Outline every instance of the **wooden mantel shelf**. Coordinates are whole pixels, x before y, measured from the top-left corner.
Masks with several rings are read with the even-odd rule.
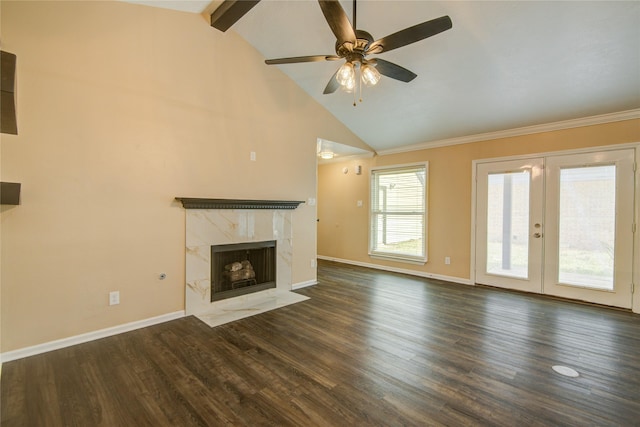
[[[187,209],[296,209],[303,201],[264,200],[221,199],[199,198],[176,197],[175,199],[182,202],[184,208]]]

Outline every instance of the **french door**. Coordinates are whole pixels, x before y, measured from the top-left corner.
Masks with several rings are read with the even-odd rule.
[[[542,288],[542,260],[543,248],[541,234],[536,238],[543,221],[543,158],[477,164],[477,169],[476,252],[476,282],[484,284],[531,292],[540,293]]]
[[[578,154],[560,155],[476,164],[476,283],[530,292],[535,292],[626,308],[630,308],[632,303],[632,287],[634,191],[634,148]]]

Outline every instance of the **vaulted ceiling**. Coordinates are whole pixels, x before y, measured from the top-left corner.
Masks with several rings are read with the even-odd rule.
[[[342,62],[336,61],[264,66],[278,67],[370,146],[380,151],[467,136],[636,109],[640,109],[640,2],[591,1],[553,2],[531,1],[408,1],[362,0],[357,3],[357,25],[378,39],[407,27],[445,15],[453,20],[453,28],[435,36],[377,56],[407,68],[419,76],[407,84],[384,76],[376,87],[363,87],[362,100],[354,107],[354,95],[341,91],[323,96],[323,89]],[[262,0],[231,27],[259,51],[266,59],[310,55],[334,55],[335,38],[326,21],[317,1]],[[204,10],[209,2],[173,1],[162,5],[177,8],[181,5]],[[353,15],[353,2],[343,0],[342,5],[351,20]]]

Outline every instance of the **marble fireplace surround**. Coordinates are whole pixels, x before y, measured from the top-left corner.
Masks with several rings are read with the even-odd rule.
[[[308,298],[292,292],[292,212],[302,201],[210,199],[175,197],[181,202],[186,211],[186,268],[185,311],[186,315],[194,315],[210,326],[215,326],[304,300]],[[219,301],[211,302],[211,245],[217,245],[269,241],[276,240],[276,288],[257,292]]]

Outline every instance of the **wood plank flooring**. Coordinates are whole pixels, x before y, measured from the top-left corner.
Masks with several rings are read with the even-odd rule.
[[[319,285],[298,291],[312,299],[212,329],[190,317],[4,364],[1,379],[1,426],[400,426],[427,425],[566,426],[640,426],[640,317],[632,313],[492,289],[452,284],[334,263],[319,262]],[[564,377],[551,370],[552,365],[566,365],[580,372],[579,378]]]

